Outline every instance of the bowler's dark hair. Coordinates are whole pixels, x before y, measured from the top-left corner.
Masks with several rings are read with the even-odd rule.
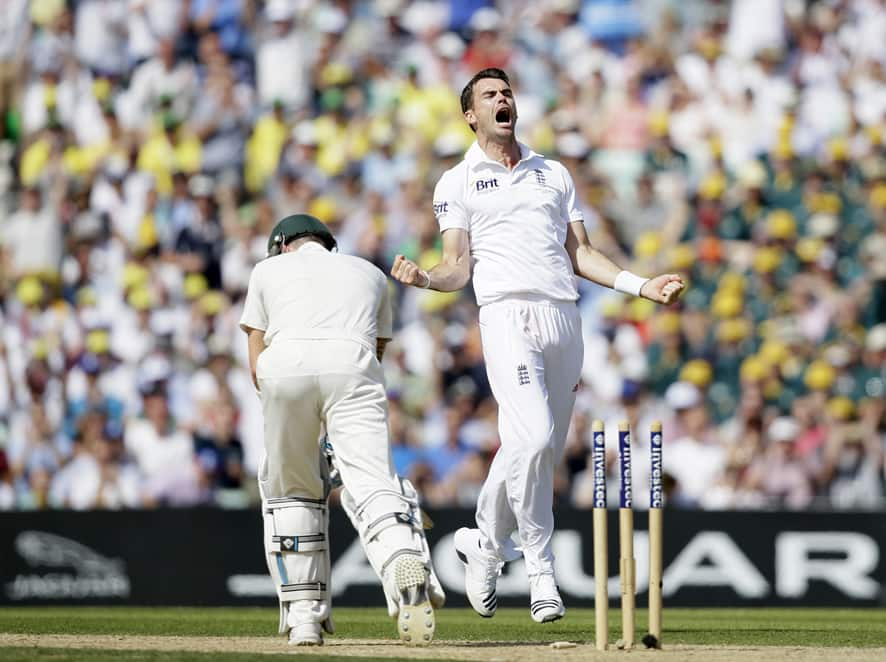
[[[489,78],[502,80],[510,87],[510,82],[506,72],[498,68],[488,68],[482,70],[474,75],[463,89],[460,97],[462,113],[464,114],[468,109],[473,109],[473,89],[475,84],[480,80]],[[474,130],[473,126],[470,127]]]

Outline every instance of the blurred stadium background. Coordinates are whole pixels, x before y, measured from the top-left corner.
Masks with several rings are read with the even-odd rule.
[[[503,66],[515,81],[521,141],[566,163],[575,177],[593,243],[639,274],[673,269],[687,276],[690,288],[677,307],[665,310],[582,282],[586,361],[565,460],[557,473],[557,507],[578,530],[591,498],[588,464],[590,419],[630,420],[638,431],[664,420],[668,502],[670,509],[773,512],[761,519],[775,527],[801,521],[813,529],[868,529],[875,559],[839,547],[822,549],[883,579],[886,429],[886,6],[884,0],[513,0],[266,0],[7,0],[0,15],[0,506],[9,556],[27,560],[21,530],[61,525],[75,541],[81,521],[91,549],[100,550],[122,521],[159,527],[207,514],[205,509],[177,513],[169,509],[208,506],[224,509],[217,523],[257,521],[254,477],[262,446],[261,407],[249,380],[245,338],[237,325],[251,267],[264,256],[268,232],[284,214],[305,210],[329,224],[343,251],[364,256],[386,272],[396,252],[429,266],[438,260],[440,244],[430,198],[438,175],[459,160],[473,137],[460,115],[457,94],[474,71]],[[396,335],[385,360],[396,468],[416,483],[429,509],[471,509],[497,444],[496,410],[484,372],[473,296],[397,288]],[[634,476],[641,508],[648,464],[640,449]],[[109,516],[98,511],[160,508],[156,512]],[[40,597],[8,589],[2,601]],[[454,519],[470,520],[470,510],[448,510]],[[755,516],[746,515],[741,530],[750,536]],[[88,511],[100,519],[78,519],[70,511]],[[882,592],[854,595],[882,602]],[[263,565],[257,532],[255,566]],[[772,546],[759,553],[772,565]]]

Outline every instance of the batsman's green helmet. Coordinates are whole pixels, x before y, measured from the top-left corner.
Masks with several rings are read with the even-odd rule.
[[[284,246],[294,239],[308,235],[314,236],[321,240],[326,247],[330,251],[337,246],[337,242],[325,224],[313,216],[306,214],[294,214],[280,220],[273,229],[268,242],[268,256],[274,256],[280,254]]]

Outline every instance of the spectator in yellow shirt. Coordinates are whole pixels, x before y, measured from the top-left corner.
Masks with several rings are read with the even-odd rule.
[[[166,114],[161,118],[162,130],[146,141],[139,152],[137,162],[138,169],[152,174],[155,179],[157,192],[164,197],[172,193],[172,173],[179,171],[191,174],[196,172],[200,169],[202,158],[202,146],[199,140],[185,128],[177,118],[170,114]]]

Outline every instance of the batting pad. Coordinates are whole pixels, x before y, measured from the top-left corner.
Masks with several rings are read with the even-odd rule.
[[[264,540],[270,574],[274,582],[281,605],[280,633],[288,630],[288,614],[293,601],[317,601],[325,603],[325,613],[329,613],[329,597],[328,584],[330,572],[330,565],[328,553],[328,511],[325,500],[290,497],[268,499],[263,502]]]
[[[341,493],[341,504],[358,533],[362,546],[371,566],[382,581],[389,613],[393,618],[399,614],[398,593],[388,586],[387,570],[398,557],[407,554],[419,557],[430,572],[430,590],[433,606],[441,606],[445,600],[445,594],[432,568],[429,548],[424,533],[417,494],[409,481],[404,481],[409,487],[401,492],[389,490],[379,490],[370,494],[361,504],[357,504],[346,488]]]

